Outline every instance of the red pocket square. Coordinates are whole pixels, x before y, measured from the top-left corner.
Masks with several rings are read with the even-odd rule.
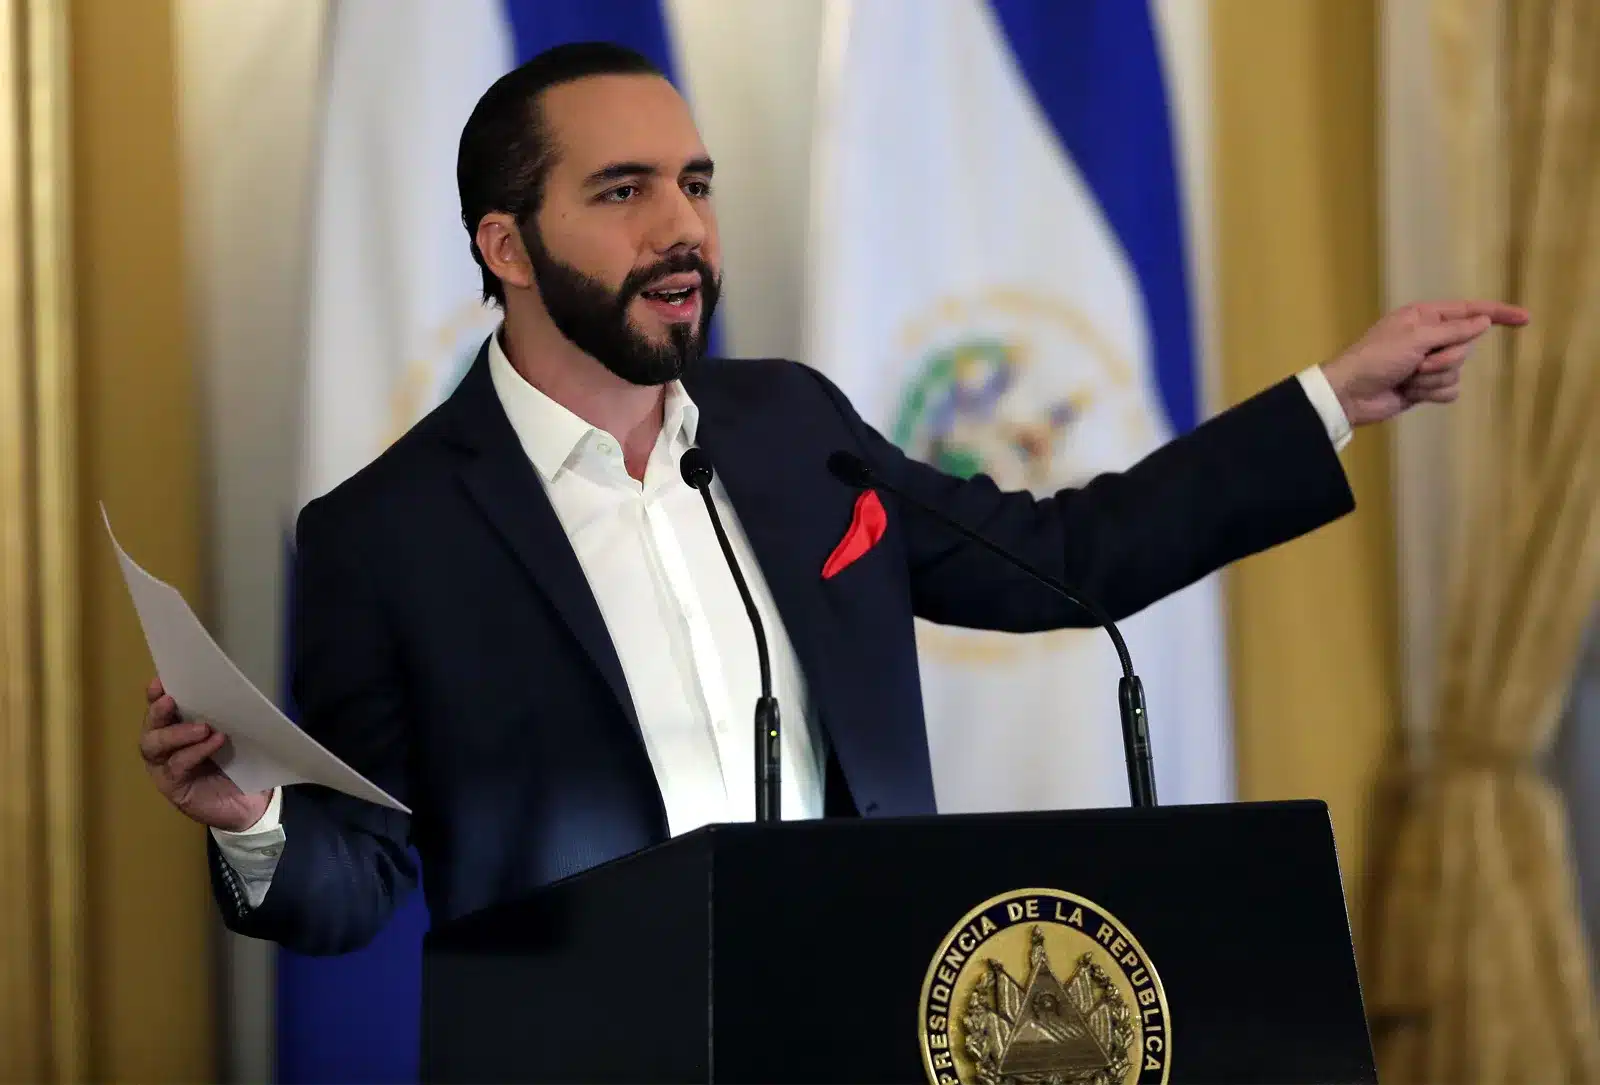
[[[886,513],[875,491],[866,490],[858,497],[849,529],[824,566],[822,573],[824,579],[831,578],[867,552],[883,535],[886,525]]]

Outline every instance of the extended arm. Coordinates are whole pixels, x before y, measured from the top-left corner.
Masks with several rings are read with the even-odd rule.
[[[1003,492],[987,476],[959,479],[910,458],[860,418],[836,387],[817,377],[858,440],[858,451],[887,479],[1101,603],[1116,619],[1126,617],[1233,561],[1303,534],[1349,512],[1355,505],[1327,422],[1311,401],[1304,379],[1288,379],[1155,451],[1126,471],[1102,474],[1081,487],[1064,489],[1042,500],[1026,492]],[[943,624],[1019,632],[1085,624],[1085,616],[981,549],[910,508],[896,509],[904,535],[916,615]]]
[[[1040,500],[1027,493],[1002,493],[989,478],[957,479],[911,459],[861,420],[837,387],[817,377],[858,443],[857,450],[886,478],[1095,599],[1116,618],[1126,617],[1233,561],[1300,536],[1349,512],[1355,504],[1334,448],[1328,393],[1350,427],[1380,423],[1422,402],[1453,402],[1459,390],[1459,373],[1476,341],[1493,327],[1526,325],[1526,310],[1489,300],[1408,304],[1387,314],[1346,350],[1310,374],[1283,381],[1162,447],[1127,470],[1108,474]],[[1085,623],[1082,615],[951,531],[905,509],[901,514],[916,615],[946,624],[1020,632]]]

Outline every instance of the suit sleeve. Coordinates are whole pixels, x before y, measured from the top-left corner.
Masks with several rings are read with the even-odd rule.
[[[291,613],[293,693],[303,728],[332,752],[407,806],[408,727],[397,649],[353,531],[340,531],[324,506],[314,501],[303,510],[297,527],[294,602]],[[207,834],[213,888],[227,926],[238,933],[276,942],[303,954],[333,954],[361,948],[382,929],[400,901],[416,885],[417,871],[409,850],[409,817],[313,784],[283,788],[281,819],[285,840],[269,888],[259,906],[252,908],[238,876]]]
[[[1120,621],[1234,561],[1301,536],[1352,511],[1355,500],[1326,428],[1300,382],[1293,377],[1218,415],[1123,471],[1099,475],[1080,487],[1063,489],[1045,498],[1001,491],[988,476],[959,479],[909,457],[860,418],[840,391],[822,376],[811,371],[840,412],[862,455],[882,477],[1087,595]],[[916,615],[941,624],[1018,633],[1094,624],[1086,615],[974,544],[906,505],[898,505]]]

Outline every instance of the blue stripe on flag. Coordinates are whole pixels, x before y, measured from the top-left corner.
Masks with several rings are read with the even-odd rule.
[[[276,1080],[287,1085],[417,1081],[419,1074],[419,1017],[421,982],[421,942],[430,922],[421,892],[414,892],[406,899],[384,931],[364,949],[338,957],[309,957],[283,950],[278,953],[276,992],[277,1046]],[[658,0],[506,0],[506,12],[515,37],[515,55],[519,63],[552,46],[575,40],[605,40],[632,47],[650,58],[673,79],[675,72],[666,21]],[[297,718],[286,680],[283,703],[290,718]],[[286,642],[292,634],[292,617],[285,608]],[[455,216],[455,207],[440,207],[438,214]],[[292,548],[287,567],[292,585]],[[293,659],[291,642],[283,658]]]
[[[518,61],[526,60],[548,48],[571,41],[602,40],[631,48],[643,54],[672,78],[674,69],[666,22],[660,8],[660,0],[506,0],[506,10],[513,30]]]
[[[1135,270],[1145,302],[1158,382],[1171,425],[1178,435],[1194,427],[1199,412],[1185,242],[1167,90],[1150,10],[1145,0],[990,0],[1016,61],[1040,107],[1099,204]]]

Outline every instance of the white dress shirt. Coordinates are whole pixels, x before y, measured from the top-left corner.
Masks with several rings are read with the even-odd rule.
[[[617,651],[674,836],[708,824],[754,819],[754,708],[760,693],[758,661],[750,622],[699,493],[683,482],[677,461],[695,440],[699,412],[680,383],[667,386],[663,425],[640,482],[627,474],[619,443],[535,389],[513,369],[496,336],[491,340],[488,363],[496,393],[574,548]],[[782,816],[787,820],[821,817],[826,752],[810,718],[807,688],[784,625],[734,509],[719,483],[712,484],[713,501],[763,621],[782,726]],[[264,900],[285,839],[278,813],[282,796],[275,791],[269,810],[255,826],[241,833],[212,830],[224,857],[240,876],[252,907]]]
[[[759,692],[758,665],[749,621],[698,493],[681,481],[677,459],[694,444],[699,412],[679,383],[667,386],[664,422],[641,483],[628,476],[616,438],[589,425],[533,387],[512,368],[495,334],[488,359],[495,390],[577,554],[618,653],[674,836],[714,822],[748,821],[754,818],[753,711]],[[764,623],[783,728],[782,812],[785,819],[821,817],[826,753],[811,721],[805,681],[764,577],[726,494],[714,483],[712,496]],[[286,836],[280,821],[281,789],[275,789],[268,809],[255,826],[241,832],[211,830],[225,859],[239,874],[252,908],[266,896]],[[1352,428],[1319,366],[1297,375],[1337,451],[1349,443]]]

